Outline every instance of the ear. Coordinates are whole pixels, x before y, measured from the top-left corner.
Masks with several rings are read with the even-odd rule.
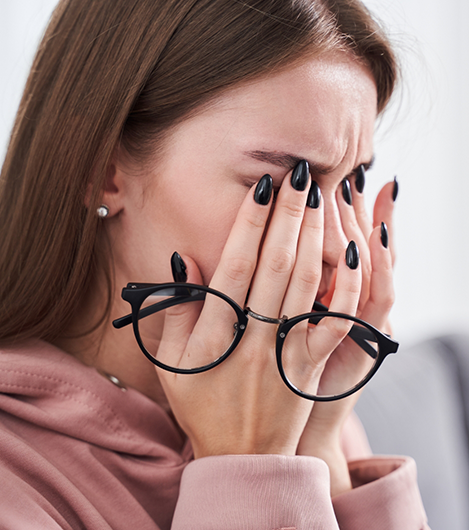
[[[123,173],[119,168],[114,159],[110,164],[106,172],[106,175],[101,192],[101,197],[100,204],[105,205],[109,211],[107,217],[111,217],[116,215],[122,211],[124,207],[124,194],[125,186]],[[85,204],[88,209],[90,207],[92,190],[92,184],[89,182],[87,189],[85,199]]]
[[[116,163],[112,162],[107,169],[106,176],[103,186],[102,199],[102,203],[106,205],[109,209],[109,217],[116,215],[124,209],[124,192],[125,188],[123,174]]]

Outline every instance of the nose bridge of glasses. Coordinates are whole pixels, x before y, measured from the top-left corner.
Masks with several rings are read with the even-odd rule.
[[[285,323],[288,319],[289,318],[285,315],[284,315],[280,318],[274,318],[265,316],[260,314],[253,311],[248,307],[244,308],[244,313],[249,316],[255,319],[265,323],[276,324],[281,324]]]

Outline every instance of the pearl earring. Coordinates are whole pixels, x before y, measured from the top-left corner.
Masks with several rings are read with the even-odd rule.
[[[109,207],[103,204],[97,209],[97,213],[98,217],[102,218],[106,218],[109,214]]]

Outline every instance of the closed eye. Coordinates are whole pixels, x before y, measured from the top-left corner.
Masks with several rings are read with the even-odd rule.
[[[364,167],[365,171],[366,172],[373,167],[375,161],[375,157],[373,156],[371,160],[369,162],[361,164]],[[358,171],[360,166],[358,166],[350,172],[350,173],[346,178],[352,177],[356,177]]]

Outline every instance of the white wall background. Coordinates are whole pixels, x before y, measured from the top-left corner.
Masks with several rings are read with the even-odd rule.
[[[468,143],[469,133],[469,65],[465,63],[469,53],[469,2],[465,0],[449,0],[445,3],[435,0],[366,0],[366,4],[384,23],[398,48],[403,65],[404,79],[400,101],[385,118],[377,133],[375,168],[368,175],[367,190],[371,208],[372,198],[383,183],[397,175],[400,183],[400,194],[396,204],[398,248],[398,260],[396,266],[396,285],[397,299],[392,318],[396,336],[403,342],[412,342],[442,332],[469,329],[469,214]],[[3,160],[9,133],[34,51],[57,0],[0,0],[0,160]]]
[[[396,230],[398,239],[398,260],[396,266],[396,285],[397,299],[392,318],[396,334],[402,341],[413,342],[421,338],[453,330],[469,330],[469,236],[468,196],[469,106],[467,99],[469,92],[469,36],[467,29],[469,18],[469,2],[465,0],[450,0],[444,3],[434,0],[366,0],[366,4],[385,24],[400,53],[404,75],[400,112],[387,115],[377,136],[376,151],[376,165],[372,179],[379,182],[397,173],[401,186],[401,192],[397,204]]]

